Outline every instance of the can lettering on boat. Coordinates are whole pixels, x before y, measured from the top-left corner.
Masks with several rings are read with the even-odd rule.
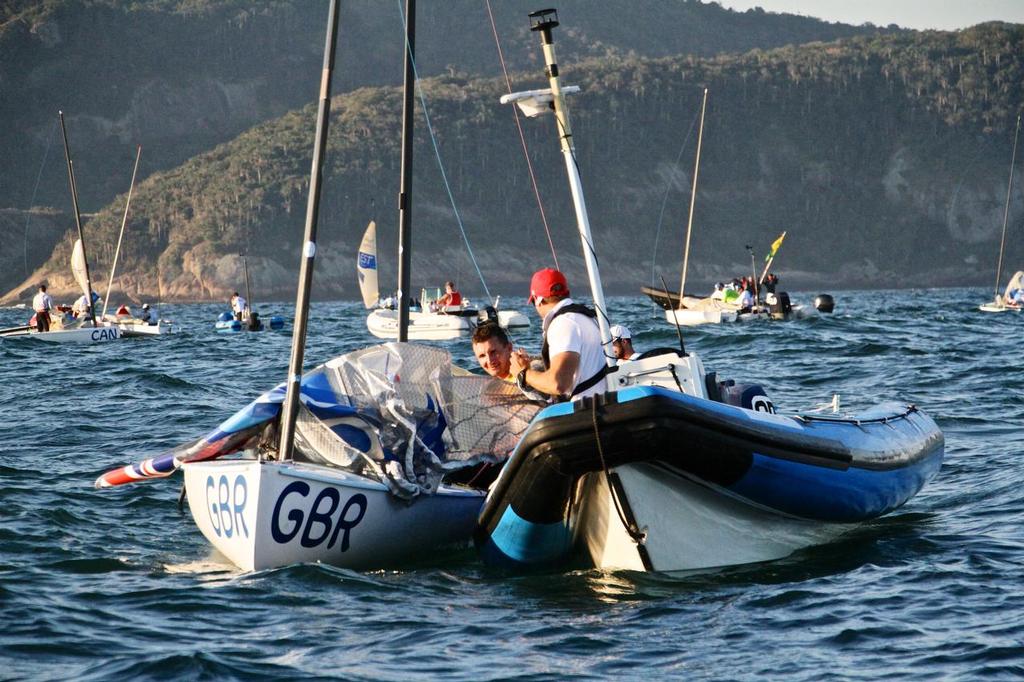
[[[361,493],[352,494],[345,503],[341,506],[341,492],[337,488],[329,486],[322,489],[308,507],[308,513],[300,507],[296,507],[287,512],[288,530],[282,528],[281,512],[286,499],[293,494],[307,499],[311,490],[309,484],[303,481],[294,481],[284,488],[275,504],[270,522],[272,538],[279,544],[288,544],[301,532],[300,543],[305,548],[317,547],[327,540],[327,549],[333,548],[341,536],[340,550],[345,553],[350,547],[350,532],[364,517],[368,504],[366,496]]]
[[[92,331],[91,335],[92,341],[100,341],[113,340],[118,338],[118,329],[114,327],[107,328],[97,328]]]
[[[233,484],[229,484],[228,475],[221,475],[216,482],[213,475],[207,477],[206,490],[206,500],[209,513],[211,526],[218,537],[232,538],[236,533],[240,536],[249,537],[249,532],[245,522],[243,514],[247,500],[247,484],[244,475],[236,476]],[[213,495],[211,500],[211,490]]]

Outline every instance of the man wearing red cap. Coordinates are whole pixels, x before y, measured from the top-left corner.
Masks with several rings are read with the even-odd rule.
[[[595,311],[572,301],[566,277],[557,270],[548,268],[535,272],[531,280],[529,301],[542,319],[544,371],[529,369],[529,357],[521,347],[511,357],[511,369],[521,388],[529,387],[550,395],[574,400],[606,391],[605,375],[607,367]]]

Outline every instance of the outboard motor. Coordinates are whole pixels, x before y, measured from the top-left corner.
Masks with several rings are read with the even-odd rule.
[[[493,306],[489,305],[478,312],[478,324],[491,323],[497,324],[500,321],[496,310]]]
[[[775,413],[775,407],[760,384],[738,383],[730,379],[719,383],[720,398],[723,403],[757,411]]]
[[[792,307],[790,299],[787,292],[781,292],[777,293],[769,293],[766,300],[772,319],[785,319],[789,317],[792,311]]]
[[[834,298],[828,294],[820,294],[814,298],[814,306],[819,312],[826,313],[832,313],[834,309]]]

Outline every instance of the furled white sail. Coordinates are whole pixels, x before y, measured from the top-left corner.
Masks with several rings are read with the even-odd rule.
[[[88,298],[89,294],[88,279],[86,269],[86,263],[84,249],[81,239],[77,239],[75,243],[71,259],[71,266],[72,272],[76,281],[82,290],[84,295]]]
[[[376,234],[376,223],[371,220],[365,232],[358,251],[357,270],[360,288],[365,307],[369,309],[376,306],[379,298],[377,264]]]

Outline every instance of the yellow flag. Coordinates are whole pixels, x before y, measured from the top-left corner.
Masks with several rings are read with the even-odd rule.
[[[786,235],[786,231],[784,231],[772,244],[768,253],[765,259],[765,263],[769,261],[774,257],[776,253],[783,241]]]

